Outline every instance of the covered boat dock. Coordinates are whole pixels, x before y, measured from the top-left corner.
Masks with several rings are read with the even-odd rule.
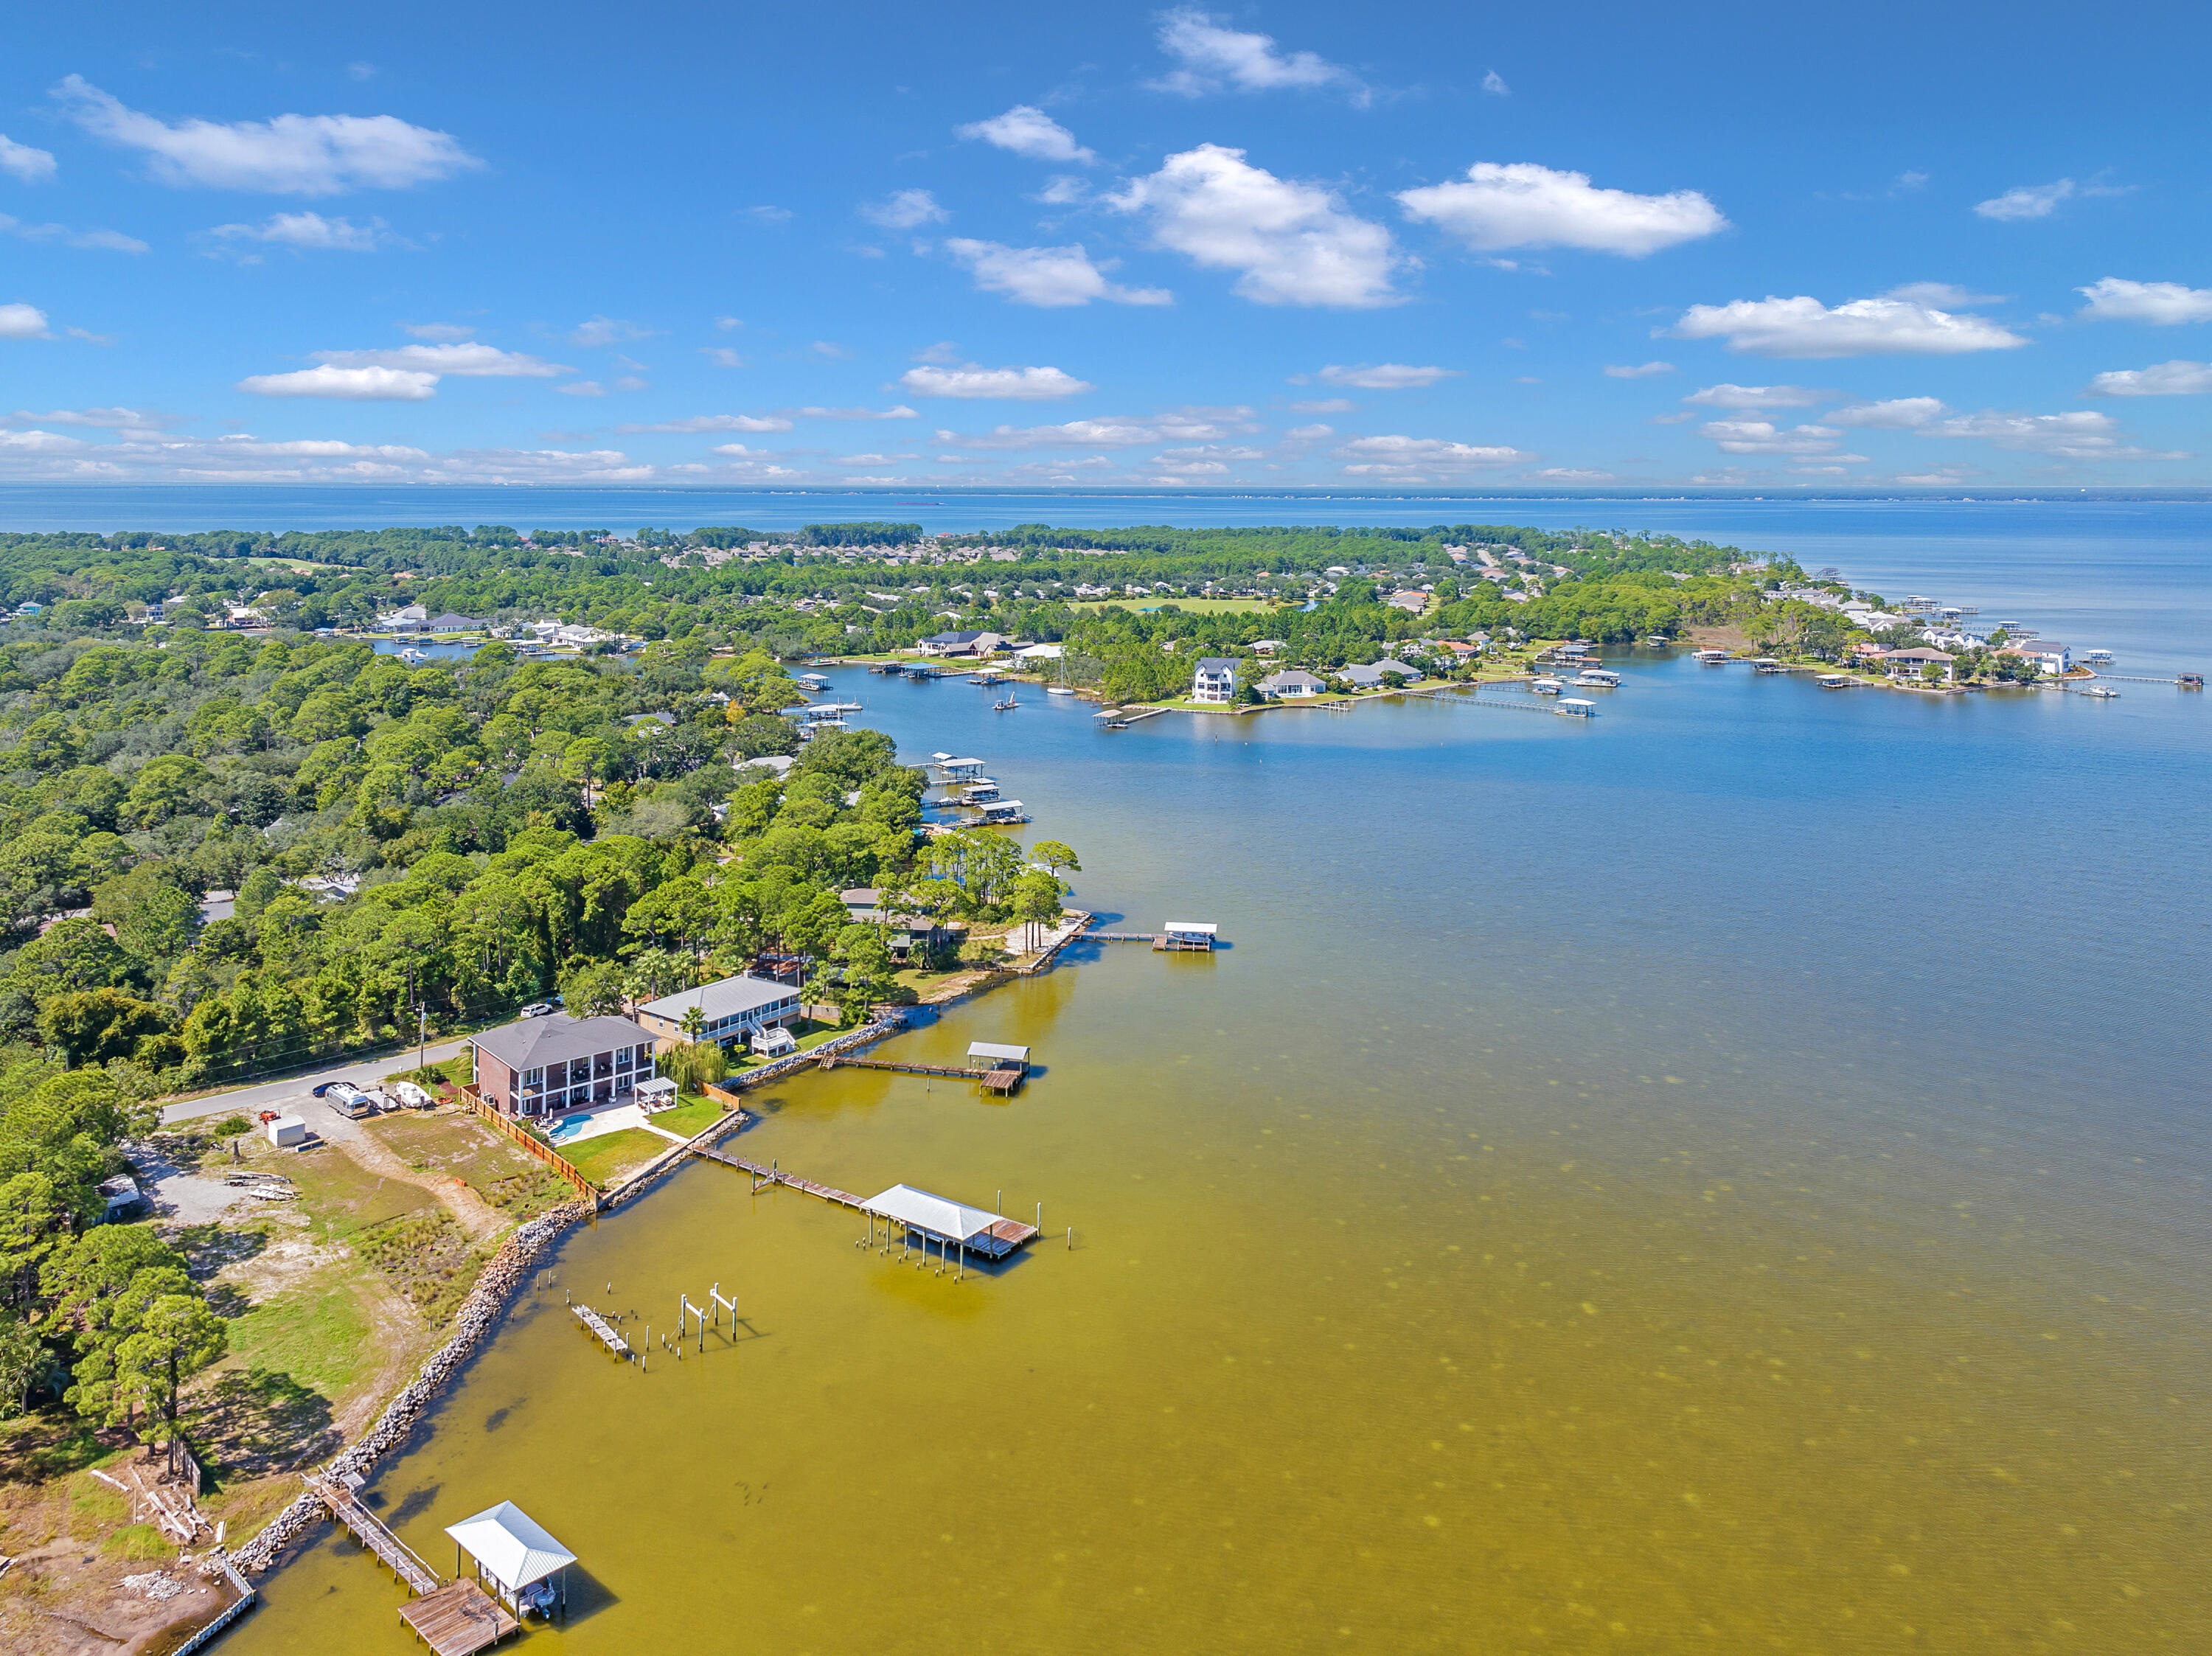
[[[962,1266],[969,1252],[994,1260],[1003,1259],[1037,1236],[1036,1227],[900,1183],[859,1204],[864,1212],[883,1220],[925,1247],[934,1240],[941,1259],[956,1253]]]
[[[489,1586],[518,1617],[531,1609],[550,1615],[556,1604],[566,1612],[566,1568],[577,1561],[574,1556],[510,1501],[503,1502],[447,1528],[446,1533],[457,1543],[457,1574],[462,1552],[476,1559],[477,1579]]]

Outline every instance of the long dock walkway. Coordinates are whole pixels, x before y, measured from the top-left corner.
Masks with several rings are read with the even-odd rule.
[[[694,1145],[690,1154],[746,1172],[757,1178],[785,1186],[858,1210],[863,1207],[863,1199],[854,1193],[830,1187],[793,1175],[782,1174],[778,1168],[702,1145]]]
[[[1557,709],[1547,701],[1532,697],[1527,701],[1486,699],[1475,695],[1440,690],[1410,690],[1401,693],[1409,697],[1431,700],[1445,705],[1488,707],[1504,710],[1555,713]]]
[[[418,1596],[435,1592],[442,1585],[441,1579],[356,1499],[350,1489],[327,1479],[310,1479],[309,1487],[325,1501],[335,1520],[352,1533]]]

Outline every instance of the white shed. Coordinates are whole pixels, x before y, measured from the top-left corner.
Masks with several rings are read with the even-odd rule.
[[[279,1116],[265,1124],[267,1137],[271,1144],[279,1148],[296,1147],[304,1143],[309,1136],[308,1125],[304,1119],[295,1115]]]

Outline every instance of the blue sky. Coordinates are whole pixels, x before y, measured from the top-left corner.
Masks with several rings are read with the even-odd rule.
[[[795,8],[666,5],[632,13],[562,5],[38,9],[13,21],[0,89],[0,478],[71,480],[1362,486],[2212,483],[2212,283],[2203,7],[2141,5],[2093,25],[2075,8],[1559,5],[1530,15],[1461,6]]]

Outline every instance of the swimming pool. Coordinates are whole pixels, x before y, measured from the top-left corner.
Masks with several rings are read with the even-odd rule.
[[[580,1136],[592,1120],[590,1114],[573,1114],[563,1118],[548,1129],[546,1136],[550,1142],[556,1143],[563,1143]]]

